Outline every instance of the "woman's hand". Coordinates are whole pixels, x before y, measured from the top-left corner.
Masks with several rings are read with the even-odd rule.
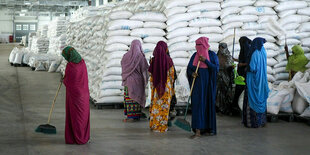
[[[199,59],[200,61],[205,62],[206,60],[206,58],[202,56],[200,56]]]
[[[194,78],[198,77],[198,73],[194,72],[192,75],[193,79]]]

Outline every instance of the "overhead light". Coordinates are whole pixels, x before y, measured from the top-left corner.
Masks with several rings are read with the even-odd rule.
[[[20,16],[25,16],[25,13],[20,13]]]
[[[20,11],[22,12],[28,12],[28,10],[27,9],[23,9],[23,10]]]

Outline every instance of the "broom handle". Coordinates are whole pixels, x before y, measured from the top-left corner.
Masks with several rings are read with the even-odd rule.
[[[54,98],[51,109],[50,110],[48,119],[47,124],[49,124],[50,123],[51,115],[53,111],[56,99],[60,90],[62,83],[61,81],[58,87],[58,89]]]
[[[187,113],[189,105],[189,103],[192,93],[194,85],[196,78],[196,76],[193,80],[191,87],[190,94],[189,98],[188,99],[187,105],[184,117],[184,120],[186,120]],[[197,75],[199,67],[200,64],[200,60],[199,59],[195,72]]]
[[[233,59],[234,57],[234,53],[235,39],[235,33],[236,35],[235,31],[236,33],[236,28],[234,28],[234,32],[233,43],[232,56]]]

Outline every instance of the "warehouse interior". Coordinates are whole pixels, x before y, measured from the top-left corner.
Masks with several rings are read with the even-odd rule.
[[[10,155],[29,154],[116,154],[135,155],[152,154],[157,155],[182,154],[307,154],[310,141],[309,127],[310,121],[310,0],[132,0],[6,0],[0,0],[0,154]],[[239,40],[243,35],[252,40],[257,37],[265,38],[264,48],[266,52],[266,78],[269,91],[265,104],[267,125],[257,128],[244,127],[244,93],[240,96],[233,110],[225,113],[217,109],[216,118],[217,133],[213,136],[203,135],[198,138],[192,138],[193,131],[189,132],[175,123],[186,115],[186,105],[190,102],[191,87],[188,81],[187,70],[191,57],[196,52],[195,41],[201,37],[209,37],[209,50],[218,53],[220,43],[226,43],[230,56],[237,60],[242,50]],[[174,110],[176,117],[168,127],[168,131],[162,133],[153,131],[150,124],[153,102],[151,81],[145,87],[145,106],[142,110],[146,117],[133,122],[125,122],[127,117],[124,113],[126,98],[124,94],[125,89],[122,83],[122,59],[131,48],[133,40],[140,40],[143,55],[149,65],[155,56],[153,52],[159,41],[166,41],[177,78],[173,87],[177,101]],[[66,130],[69,88],[64,79],[67,67],[70,63],[63,54],[67,46],[74,47],[85,63],[88,78],[90,139],[84,144],[66,144]],[[290,61],[286,54],[293,55],[296,44],[302,50],[306,63],[303,70],[293,74],[286,68]],[[37,132],[38,125],[45,124],[51,114],[50,124],[56,127],[54,135]],[[234,60],[233,80],[229,89],[232,98],[238,83],[234,80],[239,76],[237,71],[238,61]],[[195,111],[189,108],[186,121],[192,123]],[[214,103],[216,107],[220,104],[218,98]],[[49,114],[54,100],[56,105]],[[284,50],[288,45],[288,53]]]

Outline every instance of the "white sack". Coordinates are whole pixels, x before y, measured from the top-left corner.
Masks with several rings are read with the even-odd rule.
[[[229,15],[225,17],[222,21],[223,24],[226,24],[234,22],[253,22],[258,20],[258,16],[254,15]]]
[[[167,40],[163,37],[149,36],[151,37],[147,37],[143,39],[143,42],[146,43],[150,43],[157,44],[157,42],[162,41],[167,42]]]
[[[197,18],[190,21],[189,24],[190,27],[202,27],[217,26],[221,26],[221,21],[220,21],[216,19],[212,19],[203,17],[204,18]]]
[[[247,7],[243,7],[241,12],[239,13],[242,15],[276,15],[276,13],[272,8],[268,7],[261,7],[245,6]]]
[[[293,111],[296,113],[301,114],[302,114],[309,105],[304,98],[301,97],[298,91],[296,91],[295,94],[292,104]]]
[[[167,9],[179,6],[187,6],[196,4],[201,3],[201,0],[167,0],[164,4],[165,8],[167,8]]]
[[[130,18],[133,14],[131,12],[127,11],[117,11],[110,13],[109,18],[113,20],[120,19],[126,19]]]
[[[169,33],[168,32],[167,38],[170,39],[181,36],[189,36],[194,34],[198,34],[199,32],[199,28],[193,27],[188,27],[184,28],[180,28],[173,31]]]
[[[113,43],[115,44],[106,45],[104,49],[104,50],[109,52],[120,51],[126,51],[130,48],[125,44],[119,43]]]
[[[107,36],[128,36],[129,35],[131,31],[129,30],[116,30],[112,31],[108,31],[107,33]]]
[[[107,97],[103,97],[96,101],[98,102],[95,103],[123,103],[124,99],[124,97],[122,96],[105,96]]]
[[[190,12],[192,13],[177,14],[172,16],[168,19],[166,23],[167,23],[168,27],[169,26],[175,23],[183,21],[189,21],[196,18],[200,15],[200,12]]]
[[[224,39],[222,34],[212,33],[208,34],[199,34],[191,35],[188,41],[189,42],[195,42],[198,38],[203,37],[207,37],[209,38],[209,42],[219,42],[223,40]]]
[[[223,29],[222,31],[221,27],[215,27],[217,26],[213,27],[204,27],[200,28],[200,33],[217,33],[222,34],[223,33]]]
[[[169,50],[172,51],[188,51],[195,50],[195,45],[197,44],[193,43],[183,42],[179,42],[177,43],[176,43],[170,46]]]
[[[140,40],[142,43],[142,39],[140,37],[128,36],[110,36],[112,37],[108,37],[106,40],[106,43],[107,45],[112,44],[119,43],[127,45],[131,45],[131,42],[134,40]]]
[[[237,7],[248,6],[252,6],[255,2],[256,1],[246,0],[231,0],[229,1],[224,1],[221,6],[222,8],[231,7]]]
[[[222,26],[223,31],[225,31],[229,29],[238,28],[242,26],[243,26],[243,22],[233,22],[226,24]]]
[[[308,5],[308,7],[303,9],[299,9],[297,12],[297,14],[310,16],[310,8]]]
[[[188,58],[175,58],[174,57],[173,62],[175,66],[187,67],[189,60]]]
[[[133,29],[130,34],[132,36],[134,36],[144,38],[151,36],[159,36],[161,37],[165,35],[166,34],[162,29],[156,28],[139,28],[137,29]]]
[[[299,26],[298,30],[300,31],[298,32],[310,32],[310,22],[306,22],[308,23],[303,23]]]
[[[164,22],[168,19],[166,17],[163,13],[157,12],[146,11],[144,12],[139,12],[134,14],[130,19],[131,20],[147,21],[152,22]]]
[[[164,23],[160,22],[144,22],[143,27],[146,28],[153,28],[166,29],[167,27],[168,26]]]
[[[201,3],[189,6],[188,9],[187,13],[188,12],[193,12],[198,11],[203,12],[212,11],[216,11],[221,10],[220,3],[212,2],[204,2],[206,3]]]
[[[108,26],[108,30],[121,30],[119,29],[127,30],[143,27],[143,23],[142,21],[126,20],[115,20],[110,22],[109,22]]]
[[[122,82],[123,81],[106,81],[108,82],[103,82],[101,88],[99,88],[103,90],[106,89],[123,89]]]
[[[308,3],[307,5],[307,2],[303,1],[286,1],[284,2],[280,2],[275,8],[275,10],[279,12],[288,10],[292,10],[301,9],[307,7]]]
[[[216,19],[220,17],[221,13],[220,11],[210,11],[206,12],[202,12],[200,16],[198,17],[203,17],[207,18]]]
[[[172,25],[167,27],[167,31],[170,32],[179,28],[183,28],[188,26],[189,22],[180,22],[176,23]]]
[[[220,19],[224,19],[226,16],[239,13],[242,9],[238,7],[229,7],[222,9],[221,12],[222,13],[220,17],[222,18]]]
[[[291,15],[287,16],[283,18],[279,19],[279,21],[278,21],[281,25],[285,25],[291,23],[301,23],[309,21],[310,17],[309,16],[301,15]]]
[[[167,44],[169,45],[167,46],[170,46],[175,43],[181,42],[185,42],[190,38],[186,36],[180,36],[178,37],[174,37],[176,38],[169,39]]]
[[[254,6],[259,6],[270,7],[274,7],[278,5],[278,3],[274,1],[270,0],[259,0],[255,2]]]
[[[111,75],[121,75],[121,71],[122,72],[120,67],[110,67],[112,68],[108,68],[105,70],[104,71],[103,77]]]
[[[269,66],[273,66],[279,62],[273,58],[267,58],[267,65]]]
[[[164,11],[165,14],[168,18],[173,15],[178,14],[185,13],[188,9],[185,7],[176,7],[172,8],[166,9]]]
[[[123,95],[123,91],[120,89],[104,89],[106,90],[101,90],[100,95],[99,97],[102,98],[102,97],[117,96],[122,96]]]

